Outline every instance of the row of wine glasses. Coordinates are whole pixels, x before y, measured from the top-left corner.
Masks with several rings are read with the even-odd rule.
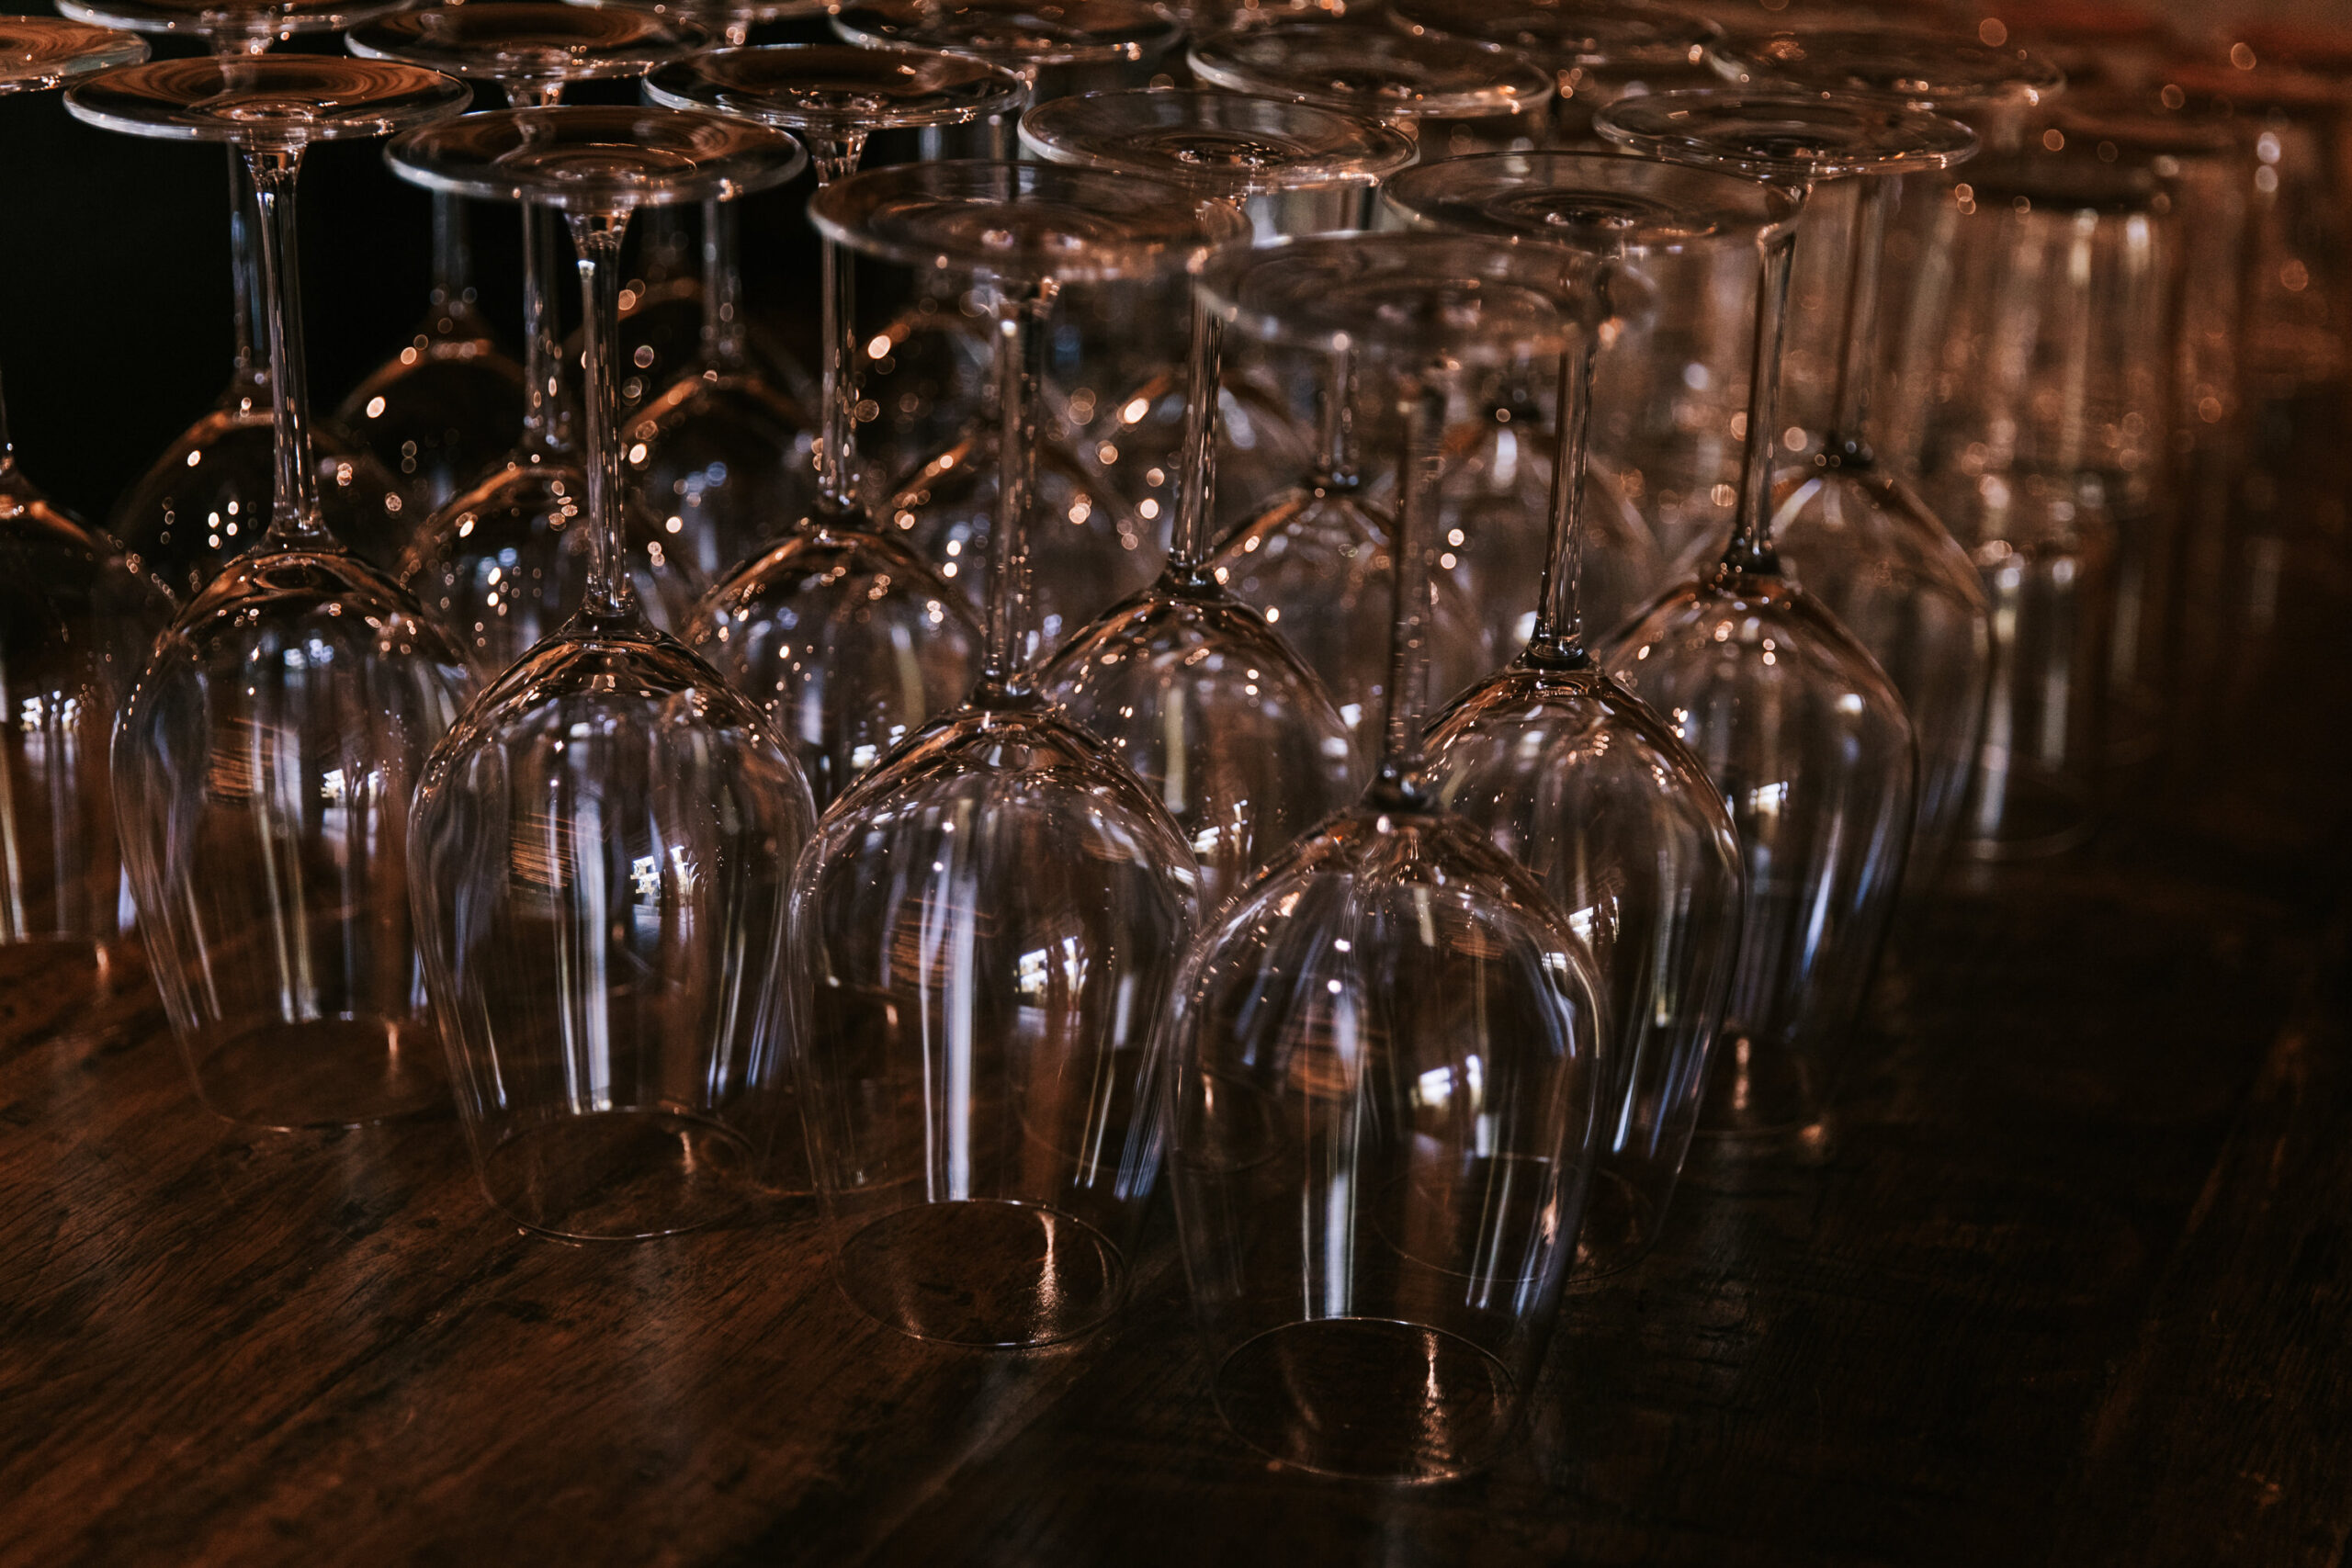
[[[742,45],[752,10],[473,2],[374,16],[335,11],[356,60],[238,50],[146,65],[114,34],[67,106],[113,130],[227,142],[251,180],[272,442],[271,504],[161,603],[109,615],[14,800],[76,775],[125,688],[110,754],[129,899],[201,1098],[233,1119],[279,1127],[358,1122],[456,1100],[491,1201],[527,1228],[578,1240],[664,1235],[814,1187],[851,1299],[910,1335],[986,1347],[1063,1340],[1114,1313],[1163,1166],[1228,1423],[1269,1454],[1317,1470],[1430,1477],[1474,1467],[1509,1438],[1569,1281],[1629,1268],[1654,1244],[1692,1136],[1815,1145],[1905,872],[1921,885],[1962,822],[1994,645],[1977,570],[1871,434],[1895,193],[1943,178],[1996,134],[1936,110],[2055,91],[2032,57],[1962,53],[1928,86],[1861,79],[1856,34],[1753,49],[1638,16],[1596,38],[1531,20],[1509,39],[1432,0],[1368,29],[1287,20],[1200,35],[1181,58],[1199,86],[1151,91],[1121,79],[1178,58],[1182,26],[1128,0],[1088,0],[1054,29],[1009,25],[1003,4],[871,5],[840,14],[841,44]],[[343,542],[323,493],[301,355],[293,188],[309,142],[389,135],[393,170],[442,199],[519,204],[526,235],[521,445],[426,515]],[[815,164],[817,412],[752,429],[782,482],[756,504],[646,509],[635,454],[772,400],[743,367],[726,207]],[[947,394],[954,441],[903,480],[876,482],[858,439],[868,349],[854,282],[898,269],[985,369]],[[648,213],[704,207],[710,355],[639,414],[623,407],[622,242]],[[1826,434],[1785,432],[1779,393],[1799,259],[1839,274]],[[119,931],[107,824],[55,815],[48,853],[85,904],[53,933]],[[859,167],[869,137],[1013,118],[1026,155]],[[1149,493],[1122,492],[1072,378],[1128,389],[1127,453],[1166,447]],[[582,288],[582,387],[571,393],[551,297],[566,232]],[[132,592],[156,571],[81,532],[91,593]],[[646,107],[562,106],[569,81],[644,76]],[[1581,151],[1517,145],[1566,92]],[[1617,441],[1620,412],[1674,410],[1660,446]],[[1235,436],[1280,430],[1306,471],[1288,475]],[[468,113],[467,80],[499,83],[510,107]]]

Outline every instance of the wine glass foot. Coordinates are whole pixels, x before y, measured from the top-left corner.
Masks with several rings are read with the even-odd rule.
[[[756,1161],[750,1145],[739,1134],[707,1118],[666,1109],[623,1108],[583,1114],[561,1114],[510,1133],[481,1156],[481,1175],[488,1197],[498,1209],[526,1229],[560,1239],[583,1241],[647,1239],[704,1228],[732,1216],[750,1201]]]
[[[1658,1206],[1650,1196],[1616,1171],[1597,1168],[1590,1178],[1569,1288],[1573,1289],[1595,1283],[1627,1270],[1645,1257],[1655,1241],[1659,1216]]]
[[[839,1267],[842,1289],[862,1311],[912,1337],[980,1348],[1033,1348],[1067,1340],[1097,1325],[1114,1313],[1124,1294],[1126,1269],[1119,1249],[1097,1230],[1070,1215],[1041,1205],[1001,1200],[967,1200],[919,1204],[876,1219],[854,1234],[842,1247]]]
[[[1749,1150],[1826,1146],[1828,1130],[1826,1111],[1827,1076],[1815,1059],[1780,1042],[1728,1029],[1715,1045],[1715,1061],[1701,1109],[1698,1136]]]
[[[1467,1340],[1431,1326],[1389,1320],[1342,1317],[1295,1322],[1260,1334],[1234,1349],[1216,1370],[1214,1393],[1219,1412],[1237,1438],[1272,1459],[1317,1473],[1346,1478],[1418,1483],[1442,1481],[1471,1472],[1487,1461],[1517,1423],[1517,1390],[1502,1362]]]
[[[186,1051],[199,1097],[210,1110],[234,1122],[279,1130],[356,1126],[409,1115],[447,1104],[448,1094],[440,1043],[429,1031],[369,1013],[347,1013],[303,1020],[223,1028],[188,1040]]]

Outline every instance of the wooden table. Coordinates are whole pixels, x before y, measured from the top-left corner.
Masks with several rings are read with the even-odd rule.
[[[1910,919],[1876,994],[1831,1155],[1809,1167],[1701,1150],[1657,1255],[1633,1273],[1570,1299],[1523,1444],[1492,1474],[1420,1491],[1331,1483],[1272,1468],[1226,1436],[1210,1404],[1163,1214],[1132,1306],[1112,1330],[1051,1353],[988,1356],[910,1343],[860,1318],[832,1285],[814,1214],[643,1247],[572,1247],[521,1236],[478,1197],[453,1121],[300,1137],[241,1132],[199,1111],[143,983],[90,1009],[85,976],[17,953],[0,976],[0,1563],[779,1562],[988,1563],[2340,1563],[2352,1523],[2352,1066],[2346,1033],[2345,782],[2352,757],[2352,599],[2328,551],[2295,567],[2267,630],[2241,615],[2223,658],[2182,689],[2176,767],[2141,786],[2092,851],[2054,863],[1954,877]]]

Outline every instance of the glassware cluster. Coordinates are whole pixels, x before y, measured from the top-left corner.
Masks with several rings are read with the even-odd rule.
[[[1487,1464],[1510,1440],[1577,1285],[1638,1264],[1696,1138],[1716,1159],[1825,1157],[1836,1090],[1898,908],[1981,861],[2077,845],[2162,751],[2204,574],[2284,463],[2261,447],[2282,409],[2349,378],[2352,51],[2243,39],[2211,67],[2156,34],[2134,52],[2081,48],[2055,20],[2014,37],[1855,29],[1838,9],[1726,28],[1700,5],[1396,0],[1384,13],[1246,7],[1188,17],[1139,0],[63,0],[74,19],[0,17],[0,92],[64,86],[67,109],[129,134],[230,149],[238,359],[231,389],[125,491],[105,530],[66,516],[19,474],[0,420],[0,941],[93,956],[118,983],[135,929],[198,1096],[223,1116],[277,1129],[424,1112],[454,1101],[490,1201],[527,1230],[577,1241],[746,1223],[791,1197],[821,1204],[842,1287],[864,1311],[918,1337],[1023,1348],[1086,1333],[1120,1309],[1164,1175],[1207,1359],[1228,1427],[1273,1460],[1326,1473],[1427,1481]],[[307,392],[296,181],[314,142],[387,137],[390,165],[433,196],[430,305],[415,338],[316,419]],[[812,171],[811,369],[761,349],[734,205]],[[632,226],[658,252],[698,212],[693,349],[659,348],[655,307],[622,291]],[[472,285],[469,207],[514,204],[524,230],[524,319],[510,357]],[[641,78],[642,104],[564,105],[566,87]],[[152,62],[139,33],[193,36],[201,52]],[[580,288],[575,354],[556,280],[569,254]],[[342,34],[349,53],[271,51],[293,35]]]

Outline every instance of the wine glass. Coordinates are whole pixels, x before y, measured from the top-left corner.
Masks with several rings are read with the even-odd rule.
[[[1364,483],[1359,468],[1353,368],[1343,353],[1333,360],[1321,389],[1317,459],[1299,483],[1264,498],[1216,547],[1210,568],[1239,600],[1263,612],[1321,677],[1351,728],[1361,736],[1383,708],[1387,668],[1376,627],[1392,595],[1391,520]],[[1499,140],[1540,135],[1552,76],[1521,55],[1449,40],[1414,40],[1388,31],[1335,24],[1285,21],[1238,28],[1195,42],[1189,55],[1195,75],[1226,90],[1304,101],[1386,121],[1415,139],[1427,157],[1444,142],[1434,125],[1500,125]],[[1499,597],[1516,603],[1527,571],[1505,582],[1481,581],[1472,565],[1496,556],[1492,539],[1471,541],[1459,515],[1446,519],[1442,531],[1464,535],[1442,558],[1429,657],[1437,689],[1450,694],[1488,671],[1498,656],[1495,635],[1516,626],[1516,609],[1491,621],[1487,612]]]
[[[807,161],[791,139],[740,120],[670,109],[543,107],[483,113],[402,136],[390,151],[395,171],[413,182],[478,198],[527,201],[567,217],[578,257],[585,325],[589,577],[580,609],[471,703],[430,758],[413,808],[411,885],[431,989],[482,1186],[493,1205],[529,1230],[572,1239],[634,1239],[700,1226],[736,1213],[763,1188],[784,1186],[797,1148],[783,1073],[786,1023],[778,953],[789,869],[815,818],[805,781],[753,708],[693,654],[647,622],[622,561],[622,454],[615,376],[621,243],[632,211],[646,206],[741,196],[789,180]]]
[[[108,737],[119,701],[170,608],[143,576],[130,570],[116,543],[51,503],[19,468],[0,405],[0,710],[10,716],[0,758],[0,943],[93,957],[103,986],[127,929],[107,757]],[[45,90],[99,70],[143,61],[148,45],[132,35],[52,17],[0,16],[0,95]]]
[[[1434,562],[1434,492],[1451,380],[1465,367],[1526,353],[1579,353],[1567,253],[1464,236],[1416,233],[1307,238],[1259,248],[1219,267],[1208,286],[1230,320],[1253,337],[1355,355],[1366,373],[1393,387],[1406,439],[1397,455],[1399,511],[1383,761],[1360,805],[1333,818],[1259,876],[1193,945],[1167,1032],[1173,1122],[1168,1144],[1181,1241],[1220,1412],[1238,1437],[1275,1460],[1324,1473],[1424,1482],[1476,1469],[1509,1441],[1535,1376],[1574,1256],[1587,1182],[1603,1121],[1601,989],[1584,943],[1538,885],[1473,825],[1441,809],[1422,747],[1423,664]]]
[[[562,622],[580,603],[591,568],[594,530],[582,526],[589,481],[568,407],[551,290],[561,243],[552,209],[527,206],[523,210],[526,404],[520,445],[416,527],[400,560],[400,580],[452,629],[486,675],[503,671]],[[709,37],[685,23],[628,9],[568,6],[547,0],[473,0],[396,14],[349,32],[346,42],[361,57],[399,60],[501,86],[511,106],[555,105],[569,82],[635,76],[707,45]],[[622,525],[628,567],[657,626],[681,626],[703,587],[677,525],[625,502]]]
[[[697,355],[682,372],[625,422],[629,479],[649,511],[684,523],[678,537],[697,552],[696,568],[713,582],[765,548],[816,503],[816,421],[798,399],[771,382],[753,361],[742,294],[737,216],[733,203],[714,201],[702,204],[702,321]],[[743,46],[755,24],[827,15],[828,0],[584,0],[591,4],[616,4],[691,21],[731,46]]]
[[[1675,88],[1718,85],[1711,57],[1724,29],[1704,17],[1640,0],[1518,0],[1499,5],[1491,0],[1393,0],[1385,11],[1392,24],[1415,39],[1442,38],[1518,50],[1554,72],[1556,84],[1551,145],[1577,149],[1600,146],[1589,130],[1592,113],[1621,97]]]
[[[1771,496],[1778,363],[1796,226],[1791,222],[1762,236],[1745,463],[1733,539],[1713,569],[1667,592],[1597,653],[1601,667],[1670,723],[1722,794],[1739,833],[1747,869],[1741,953],[1701,1116],[1704,1129],[1819,1144],[1835,1066],[1857,1019],[1898,887],[1917,811],[1917,751],[1902,698],[1867,650],[1782,568],[1774,546]],[[1600,135],[1645,153],[1805,189],[1813,181],[1892,169],[1944,166],[1973,152],[1976,138],[1962,125],[1878,97],[1689,92],[1623,100],[1595,117]]]
[[[255,207],[244,160],[234,146],[227,148],[234,351],[231,378],[216,405],[184,431],[116,500],[107,529],[164,591],[185,604],[228,561],[256,543],[267,527],[274,492],[276,453],[267,345],[255,341],[266,308],[254,250]],[[60,0],[59,10],[75,20],[138,32],[193,37],[222,58],[263,53],[276,41],[305,33],[333,30],[395,8],[402,0]],[[330,423],[313,420],[311,445],[326,525],[353,550],[378,567],[391,569],[416,518],[415,505],[394,477],[362,445]]]
[[[1207,569],[1216,455],[1213,431],[1221,355],[1221,324],[1194,291],[1187,421],[1169,563],[1154,583],[1080,629],[1038,672],[1038,685],[1088,730],[1104,740],[1170,810],[1201,864],[1204,908],[1214,911],[1292,841],[1345,804],[1358,785],[1351,733],[1317,680],[1261,615],[1237,601]],[[1376,120],[1288,101],[1210,92],[1128,91],[1065,98],[1031,109],[1021,122],[1023,146],[1048,162],[1169,180],[1241,210],[1278,209],[1295,193],[1361,190],[1411,161],[1412,141]]]
[[[1039,1345],[1081,1333],[1115,1311],[1159,1158],[1147,1049],[1195,923],[1197,871],[1177,827],[1152,794],[1029,680],[1025,541],[1047,310],[1065,284],[1182,271],[1243,229],[1231,207],[1156,181],[1034,163],[937,162],[859,173],[820,190],[810,209],[820,232],[847,247],[900,264],[980,275],[994,299],[1003,476],[992,530],[981,675],[963,706],[933,724],[837,798],[796,874],[789,948],[811,1151],[835,1233],[840,1282],[861,1309],[911,1336],[977,1346]]]
[[[847,6],[833,17],[834,30],[852,43],[942,50],[978,58],[1019,74],[1033,104],[1091,89],[1140,85],[1184,32],[1171,12],[1136,0],[1085,0],[1085,4],[1040,7],[1024,0],[876,0]],[[1159,566],[1162,523],[1133,503],[1105,468],[1102,446],[1077,426],[1048,382],[1040,390],[1051,418],[1042,419],[1031,515],[1032,599],[1046,647],[1057,645],[1100,611],[1148,584]],[[884,530],[899,533],[977,603],[1000,477],[986,385],[955,440],[888,482],[868,503]],[[1130,282],[1117,290],[1102,284],[1062,301],[1069,322],[1114,358],[1102,372],[1114,386],[1136,380],[1126,359],[1153,364],[1163,335],[1135,299],[1148,284]],[[947,303],[920,319],[954,333],[969,325],[974,303]],[[913,347],[896,343],[888,357],[909,357]],[[894,322],[880,336],[895,336],[904,323]]]
[[[225,142],[243,150],[257,199],[277,459],[271,519],[265,537],[188,600],[155,647],[118,724],[112,755],[119,832],[153,971],[201,1100],[232,1120],[280,1127],[361,1122],[426,1108],[447,1099],[439,1055],[426,1019],[405,897],[410,784],[464,696],[469,677],[458,648],[385,573],[343,548],[323,523],[310,438],[293,197],[303,152],[312,141],[379,136],[460,112],[469,96],[462,83],[412,66],[322,57],[262,55],[158,62],[101,73],[68,89],[67,107],[78,118],[128,134]]]
[[[963,591],[949,584],[899,538],[876,532],[865,511],[855,437],[855,323],[852,270],[830,238],[821,240],[823,418],[814,502],[798,513],[786,539],[735,569],[702,601],[683,637],[764,712],[803,768],[821,808],[932,717],[957,703],[977,675],[980,628]],[[817,44],[720,51],[659,71],[647,85],[655,102],[733,114],[797,132],[813,150],[820,189],[854,172],[871,132],[968,123],[1015,106],[1024,91],[1018,76],[977,60],[925,51]]]
[[[1606,1089],[1602,1141],[1580,1244],[1580,1272],[1598,1277],[1637,1263],[1654,1243],[1691,1135],[1738,946],[1743,892],[1738,841],[1724,803],[1701,765],[1659,716],[1594,665],[1586,649],[1580,609],[1583,512],[1592,500],[1586,468],[1596,359],[1615,328],[1621,286],[1638,299],[1645,265],[1663,256],[1767,243],[1796,217],[1797,198],[1770,186],[1711,171],[1597,152],[1479,155],[1411,169],[1384,190],[1385,200],[1419,224],[1511,239],[1568,243],[1591,260],[1597,321],[1579,336],[1579,355],[1563,362],[1557,397],[1560,423],[1548,559],[1541,577],[1533,634],[1517,661],[1464,693],[1430,729],[1430,765],[1441,804],[1478,826],[1532,872],[1592,949],[1607,987],[1609,1031],[1600,1055]]]
[[[1776,479],[1774,538],[1783,562],[1876,658],[1905,698],[1920,750],[1918,818],[1909,862],[1915,884],[1932,880],[1961,823],[1984,723],[1992,654],[1991,608],[1976,565],[1917,488],[1910,465],[1875,449],[1871,398],[1883,350],[1879,305],[1889,222],[1905,166],[1850,175],[1858,192],[1835,270],[1843,281],[1827,423],[1810,457]],[[1751,75],[1800,91],[1895,93],[1917,107],[1979,121],[1985,140],[2017,133],[2001,128],[2064,85],[2054,67],[2021,52],[1880,29],[1778,35],[1726,55]],[[1928,380],[1928,366],[1911,363],[1902,373]]]
[[[465,209],[454,197],[435,196],[432,202],[432,272],[427,308],[408,342],[356,385],[337,407],[336,417],[386,469],[399,477],[426,514],[441,508],[514,444],[521,430],[525,403],[525,377],[521,365],[498,346],[476,299]]]

